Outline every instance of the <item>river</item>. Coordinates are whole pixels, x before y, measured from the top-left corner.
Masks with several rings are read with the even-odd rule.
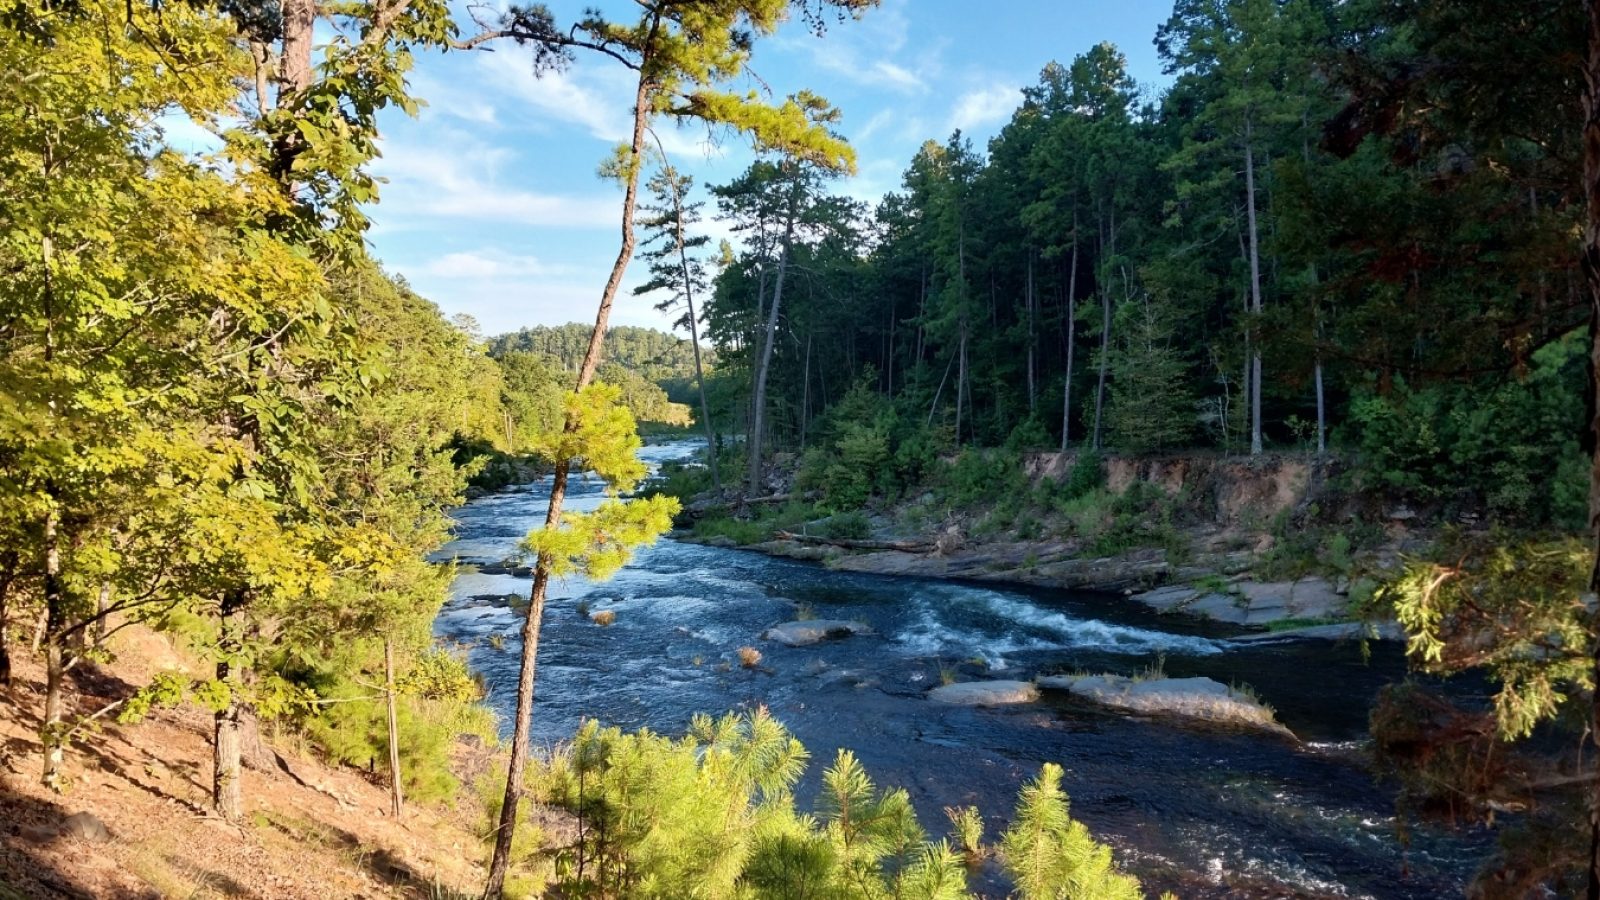
[[[598,585],[576,578],[553,582],[542,639],[534,730],[536,746],[570,737],[582,718],[678,734],[693,715],[768,706],[811,751],[813,761],[799,796],[805,802],[837,747],[853,749],[880,784],[906,787],[931,834],[944,831],[944,806],[976,804],[994,836],[1009,816],[1018,787],[1048,760],[1063,765],[1073,812],[1151,889],[1173,888],[1183,897],[1335,897],[1424,898],[1458,895],[1488,839],[1414,828],[1404,849],[1396,836],[1393,792],[1374,783],[1361,751],[1368,709],[1378,689],[1405,671],[1398,647],[1378,646],[1367,660],[1358,646],[1307,641],[1245,646],[1225,639],[1238,631],[1149,613],[1110,595],[840,573],[812,564],[667,540],[640,552],[614,579]],[[1131,674],[1159,662],[1170,676],[1204,675],[1253,688],[1304,742],[1120,716],[1049,692],[1035,705],[993,709],[948,707],[927,702],[924,692],[945,678],[1029,678],[1040,672],[1080,669]],[[504,598],[528,593],[530,579],[472,570],[504,560],[544,514],[549,484],[530,484],[473,500],[457,511],[456,539],[442,554],[464,564],[435,630],[440,639],[462,645],[508,730],[518,668],[518,619]],[[758,639],[764,628],[795,618],[800,607],[820,618],[864,621],[874,633],[807,648],[788,648]],[[641,453],[652,464],[689,454],[692,442],[648,446]],[[567,507],[592,508],[602,496],[597,482],[579,480]],[[578,606],[615,612],[615,624],[601,628],[580,614]],[[765,656],[758,669],[740,667],[736,651],[749,644]]]

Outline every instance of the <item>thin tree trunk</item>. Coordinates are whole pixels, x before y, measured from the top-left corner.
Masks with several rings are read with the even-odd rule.
[[[966,402],[969,398],[967,346],[968,335],[967,296],[967,283],[965,277],[964,222],[961,222],[958,237],[958,284],[961,302],[960,330],[958,356],[958,372],[955,437],[957,446],[961,446],[964,415],[966,408]]]
[[[11,565],[7,565],[3,578],[0,576],[0,688],[10,688],[12,681],[12,665],[9,647],[10,643],[9,614],[8,604],[13,577]]]
[[[753,413],[754,418],[749,445],[747,491],[750,496],[757,496],[762,493],[760,486],[762,471],[762,429],[765,416],[765,398],[771,360],[773,354],[790,249],[793,238],[797,199],[792,192],[779,259],[773,296],[766,323],[764,345],[757,369]]]
[[[1030,248],[1028,253],[1026,300],[1028,327],[1027,350],[1027,376],[1028,396],[1030,416],[1036,412],[1037,395],[1036,386],[1036,370],[1035,307],[1036,303],[1033,254]]]
[[[685,224],[683,220],[683,198],[679,192],[676,180],[668,179],[672,183],[676,221],[676,241],[692,343],[697,383],[703,422],[708,444],[708,458],[714,489],[720,493],[721,485],[714,429],[712,423],[706,389],[701,347],[698,336],[698,324],[685,242]]]
[[[391,637],[386,636],[384,642],[385,688],[387,723],[389,770],[391,785],[391,813],[398,821],[403,811],[402,775],[399,748],[399,737],[397,715],[397,701],[394,675],[393,642]]]
[[[239,668],[230,662],[243,646],[239,631],[243,626],[236,618],[247,602],[241,589],[225,594],[219,607],[221,659],[215,664],[215,678],[227,691],[227,702],[214,714],[213,771],[212,799],[215,812],[225,820],[235,822],[242,819],[241,710]]]
[[[1251,310],[1256,318],[1252,323],[1252,332],[1262,310],[1261,280],[1260,273],[1258,225],[1255,197],[1255,179],[1251,124],[1248,116],[1245,121],[1245,158],[1247,214],[1249,247]],[[1262,363],[1259,341],[1253,341],[1250,353],[1250,381],[1251,455],[1259,455],[1262,451],[1261,390]]]
[[[885,357],[886,379],[886,398],[893,398],[894,388],[895,344],[896,324],[897,316],[894,302],[892,297],[890,301],[889,317],[890,321],[889,328],[887,353]]]
[[[40,730],[44,758],[41,782],[52,791],[59,791],[64,753],[62,681],[65,671],[62,646],[57,638],[65,624],[66,602],[60,552],[60,496],[54,481],[46,480],[47,504],[43,532],[45,563],[43,591],[44,608],[43,627],[36,630],[34,641],[36,651],[43,640],[46,657],[46,686],[45,709]],[[45,337],[43,356],[47,372],[52,373],[55,349],[53,271],[53,238],[47,234],[42,240],[41,248],[44,273]],[[57,410],[53,393],[48,403],[50,418],[54,420]]]
[[[810,407],[809,378],[812,346],[813,340],[811,333],[808,329],[804,358],[800,434],[800,445],[802,453],[806,449]]]
[[[61,790],[61,774],[64,757],[64,718],[63,685],[65,670],[62,645],[58,637],[63,628],[66,612],[60,553],[59,517],[55,487],[52,483],[47,490],[51,503],[46,512],[44,526],[45,571],[43,588],[47,619],[44,646],[46,661],[46,683],[45,710],[40,731],[44,757],[41,783],[53,791]]]
[[[1589,581],[1590,592],[1600,589],[1600,0],[1586,2],[1587,24],[1587,55],[1584,69],[1583,112],[1583,183],[1586,205],[1582,265],[1590,306],[1590,332],[1591,348],[1588,407],[1591,418],[1588,437],[1592,456],[1589,515],[1591,537],[1596,553]],[[1589,631],[1595,689],[1591,691],[1589,734],[1596,751],[1600,754],[1600,609],[1590,614]],[[1586,896],[1591,900],[1600,900],[1600,781],[1590,788],[1590,831],[1591,843]]]
[[[955,363],[955,359],[953,356],[948,363],[937,389],[931,404],[927,422],[927,426],[931,427],[932,423],[938,404],[943,389],[948,380],[949,374]]]
[[[1074,366],[1076,303],[1076,289],[1078,258],[1078,242],[1076,236],[1076,214],[1074,214],[1074,239],[1067,302],[1067,339],[1062,421],[1061,451],[1066,452],[1069,447],[1071,410],[1071,391]]]
[[[1095,400],[1095,418],[1092,445],[1095,450],[1102,448],[1102,431],[1103,409],[1108,371],[1109,351],[1109,339],[1111,328],[1111,304],[1109,292],[1102,283],[1101,288],[1102,324],[1097,384]]]
[[[542,553],[536,563],[528,613],[523,624],[515,719],[505,788],[484,897],[488,900],[499,900],[503,894],[531,744],[531,721],[535,692],[539,639],[550,576],[551,561]],[[621,222],[621,246],[600,300],[596,321],[574,388],[578,393],[590,384],[599,363],[612,306],[635,247],[634,218],[636,213],[638,165],[629,166]],[[555,465],[545,524],[546,529],[559,528],[570,471],[570,459],[557,459]],[[643,158],[648,112],[648,80],[641,74],[636,91],[631,151],[635,163]],[[652,45],[661,20],[659,14],[653,20],[646,46]],[[569,415],[563,429],[571,435],[579,424]]]
[[[109,607],[112,590],[112,583],[108,581],[102,581],[97,595],[96,608],[96,618],[93,628],[93,645],[98,648],[104,643],[107,632],[107,611]]]
[[[961,446],[967,387],[968,362],[967,357],[967,324],[964,315],[960,325],[960,334],[958,350],[958,374],[956,412],[956,445]]]
[[[1326,451],[1326,414],[1322,362],[1319,355],[1314,364],[1314,375],[1317,415],[1317,455],[1323,455]]]

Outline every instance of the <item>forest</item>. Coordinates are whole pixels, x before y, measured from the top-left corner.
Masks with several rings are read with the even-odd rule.
[[[1250,750],[1265,768],[1358,775],[1387,805],[1379,850],[1343,850],[1341,878],[1385,852],[1376,894],[1420,897],[1446,884],[1478,896],[1600,896],[1600,612],[1596,612],[1596,323],[1600,321],[1600,5],[1536,0],[1179,0],[1153,37],[1169,86],[1142,87],[1109,42],[1043,66],[992,140],[929,134],[891,193],[867,203],[848,191],[858,163],[834,104],[799,85],[768,86],[751,60],[773,36],[818,42],[881,12],[878,0],[650,0],[564,20],[544,5],[462,9],[442,1],[17,0],[0,11],[0,810],[0,896],[300,896],[270,879],[295,868],[308,896],[338,896],[331,872],[351,869],[376,896],[1106,898],[1309,890],[1243,861],[1221,876],[1138,842],[1159,820],[1129,825],[1061,745],[984,772],[963,734],[1009,733],[1023,718],[951,719],[934,769],[819,728],[805,704],[902,711],[948,688],[1013,686],[1031,704],[1045,685],[1206,680],[1294,741]],[[418,114],[417,77],[437,54],[511,53],[537,77],[600,65],[628,82],[627,135],[597,171],[616,190],[610,266],[591,324],[539,323],[493,337],[446,313],[378,259],[380,117]],[[987,610],[1075,610],[1066,638],[894,661],[827,701],[828,665],[772,635],[810,626],[833,646],[873,641],[875,623],[820,617],[816,608],[875,582],[824,582],[836,570],[909,578],[1008,581],[1104,604],[1175,588],[1221,612],[1196,626],[1050,606],[1035,594],[981,596]],[[713,631],[678,619],[644,633],[638,566],[691,594],[740,577],[770,594],[797,569],[757,570],[744,546],[822,563],[783,599],[786,623],[675,658],[723,707],[610,721],[601,684],[555,742],[542,716],[568,702],[575,646],[608,665]],[[1322,759],[1273,716],[1269,669],[1247,684],[1161,648],[1227,656],[1260,586],[1314,582],[1339,595],[1336,612],[1284,613],[1267,630],[1351,626],[1335,651],[1377,662],[1343,700],[1364,710],[1360,763]],[[669,122],[707,130],[754,160],[735,179],[707,184],[655,134]],[[177,828],[237,862],[222,881],[136,843],[132,835]],[[1311,472],[1294,504],[1219,512],[1229,486],[1289,470]],[[525,503],[493,525],[494,557],[474,557],[474,503]],[[1137,638],[1125,659],[1063,653],[1095,628]],[[408,832],[382,848],[336,822],[357,807]],[[276,803],[301,788],[336,813],[316,827]],[[213,150],[176,150],[165,131],[177,116],[212,136]],[[653,305],[673,331],[610,324],[621,305]],[[1411,879],[1411,841],[1450,849],[1449,863]],[[661,461],[643,435],[700,443],[690,458]],[[451,630],[465,608],[500,630],[465,641]],[[279,834],[314,864],[261,862]],[[1149,471],[1233,472],[1172,489]],[[1099,711],[1061,733],[1125,734]],[[206,756],[193,761],[151,735],[190,735]],[[1194,747],[1244,746],[1202,727]],[[111,747],[139,747],[140,762],[116,766]],[[675,569],[673,553],[725,554]]]

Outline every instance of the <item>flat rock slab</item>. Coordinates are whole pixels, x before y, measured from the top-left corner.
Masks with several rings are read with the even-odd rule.
[[[940,686],[930,691],[928,695],[931,701],[952,705],[979,706],[1005,705],[1034,702],[1039,696],[1038,686],[1031,682],[1008,680],[996,680],[958,683]]]
[[[1212,679],[1202,677],[1137,680],[1117,675],[1043,676],[1037,681],[1041,687],[1066,691],[1112,708],[1144,715],[1173,715],[1215,723],[1259,728],[1292,737],[1293,733],[1276,721],[1271,709],[1248,696]]]
[[[1310,577],[1291,582],[1269,582],[1241,581],[1232,586],[1229,593],[1212,593],[1181,585],[1171,585],[1131,595],[1131,599],[1162,613],[1180,613],[1208,620],[1238,625],[1264,625],[1288,619],[1314,619],[1335,618],[1345,613],[1348,602],[1329,581],[1318,577]]]
[[[1328,640],[1332,641],[1353,640],[1403,641],[1407,638],[1404,631],[1397,623],[1391,622],[1372,624],[1357,622],[1344,622],[1312,626],[1244,636],[1233,639],[1236,643],[1271,643],[1298,640]]]
[[[771,627],[762,633],[761,637],[791,647],[810,646],[829,640],[840,639],[869,632],[869,628],[861,623],[838,620],[815,619],[791,622]]]

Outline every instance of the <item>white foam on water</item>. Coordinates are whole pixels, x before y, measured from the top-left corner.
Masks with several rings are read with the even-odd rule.
[[[915,601],[921,619],[892,638],[908,654],[931,656],[957,654],[964,657],[981,655],[995,668],[1005,668],[1005,655],[1028,651],[1078,649],[1133,655],[1160,653],[1198,656],[1222,653],[1223,642],[1109,623],[1095,619],[1074,617],[1018,597],[969,587],[942,590],[937,586]]]

